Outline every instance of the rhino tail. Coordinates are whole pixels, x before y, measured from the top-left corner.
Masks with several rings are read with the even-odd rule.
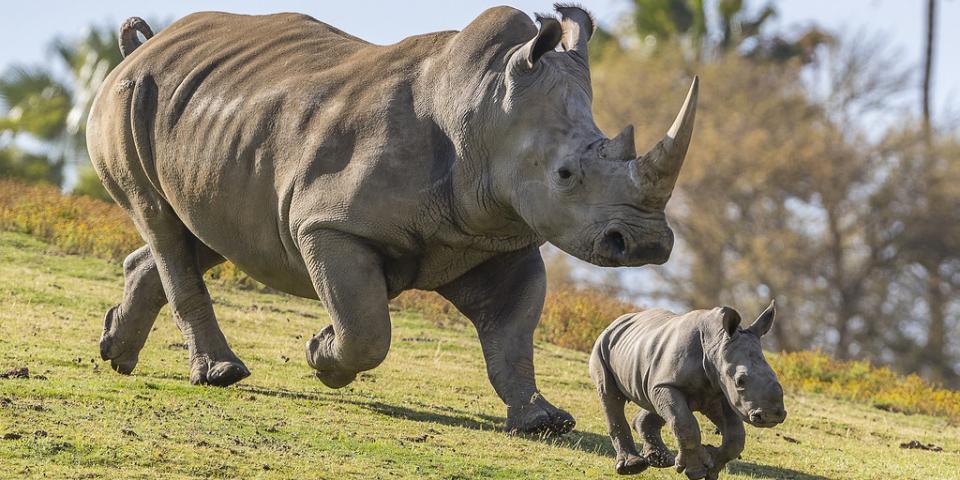
[[[142,44],[137,35],[138,32],[143,35],[148,41],[154,34],[152,30],[146,22],[141,17],[130,17],[121,25],[119,33],[119,43],[121,54],[125,57],[129,56],[132,52]]]
[[[141,165],[142,171],[148,181],[156,192],[162,192],[156,170],[152,133],[154,129],[154,122],[157,114],[158,104],[158,88],[152,75],[146,74],[137,79],[134,84],[133,91],[128,113],[134,148]]]

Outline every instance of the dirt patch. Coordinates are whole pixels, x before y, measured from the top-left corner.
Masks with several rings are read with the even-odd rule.
[[[901,449],[917,449],[930,451],[939,452],[943,451],[942,447],[937,446],[931,443],[929,444],[924,444],[916,440],[910,440],[912,441],[901,443],[900,446]]]

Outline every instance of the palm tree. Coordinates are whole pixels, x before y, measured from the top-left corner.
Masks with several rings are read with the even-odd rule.
[[[0,78],[0,99],[4,108],[0,123],[0,151],[6,151],[6,158],[23,158],[10,153],[24,149],[22,144],[35,144],[38,151],[28,157],[35,163],[38,158],[46,157],[52,173],[46,177],[62,182],[63,176],[60,172],[66,164],[76,175],[75,192],[102,198],[109,198],[89,164],[85,141],[85,123],[96,92],[107,75],[122,59],[117,45],[117,38],[112,28],[92,28],[80,39],[55,39],[50,46],[53,57],[66,69],[65,79],[55,75],[49,67],[13,67]],[[0,174],[17,174],[17,168],[0,170]]]
[[[720,0],[712,4],[716,9],[715,16],[719,21],[713,32],[708,21],[707,2],[703,0],[633,0],[634,5],[633,24],[640,38],[652,37],[680,44],[698,63],[707,60],[713,55],[720,55],[730,52],[738,52],[746,57],[762,61],[773,61],[782,62],[797,58],[806,63],[812,60],[812,53],[820,45],[830,41],[830,36],[815,28],[811,28],[795,39],[788,39],[778,35],[763,35],[763,28],[777,13],[771,2],[753,13],[745,0]]]

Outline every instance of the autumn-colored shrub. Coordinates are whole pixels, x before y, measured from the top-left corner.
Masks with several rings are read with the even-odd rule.
[[[449,302],[437,293],[419,290],[408,290],[389,302],[392,311],[413,311],[419,313],[425,318],[441,325],[447,325],[457,323],[468,323],[467,319]]]
[[[623,314],[640,310],[637,306],[620,300],[608,293],[595,289],[564,286],[549,289],[547,295],[537,334],[538,339],[561,346],[585,352],[589,352],[600,333],[614,320]]]
[[[29,184],[14,180],[0,179],[0,229],[28,234],[45,239],[67,253],[90,255],[119,261],[143,243],[126,214],[116,205],[86,197],[64,195],[57,187],[46,184]]]
[[[887,368],[874,366],[865,361],[840,361],[818,351],[803,351],[768,355],[771,365],[778,374],[781,382],[786,390],[820,393],[835,398],[868,403],[878,408],[910,414],[917,413],[950,417],[954,419],[960,419],[960,391],[948,390],[929,383],[916,375],[900,375]]]
[[[66,253],[92,256],[120,262],[130,253],[144,244],[126,213],[115,204],[84,196],[63,194],[56,186],[40,183],[27,183],[20,180],[0,178],[0,230],[20,232],[44,239]],[[211,270],[207,275],[211,279],[248,288],[261,286],[231,263],[227,262]]]

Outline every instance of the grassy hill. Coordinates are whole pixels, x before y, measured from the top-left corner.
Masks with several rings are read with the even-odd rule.
[[[211,478],[614,478],[612,453],[595,393],[587,375],[585,354],[547,344],[537,345],[538,380],[546,397],[577,416],[576,431],[557,440],[507,435],[500,431],[505,411],[486,380],[478,342],[471,326],[456,324],[442,327],[412,311],[395,311],[393,347],[386,363],[343,390],[327,390],[312,375],[303,358],[304,339],[329,322],[318,302],[224,286],[211,287],[223,331],[254,374],[232,388],[193,387],[188,383],[185,344],[165,309],[132,377],[116,375],[97,356],[102,314],[122,295],[122,279],[118,264],[92,258],[62,255],[58,250],[27,235],[0,232],[0,372],[27,366],[32,377],[0,379],[0,477],[23,478]],[[747,447],[740,461],[730,464],[726,478],[861,479],[960,478],[960,427],[950,418],[892,413],[866,405],[787,391],[788,422],[771,431],[748,427]],[[942,452],[900,448],[901,443],[913,440],[942,447]],[[648,470],[640,478],[682,479],[671,470]],[[706,442],[716,444],[719,439],[706,427]]]

